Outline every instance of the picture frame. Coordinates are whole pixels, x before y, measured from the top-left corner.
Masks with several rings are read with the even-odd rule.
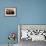
[[[46,41],[46,24],[18,24],[18,42],[22,42],[20,41],[25,40],[38,41]],[[27,38],[23,37],[24,36],[26,35],[22,35],[24,34],[24,32],[22,33],[23,30],[26,31],[28,30],[28,33],[27,32],[26,36],[28,36]],[[36,32],[35,33],[35,31],[36,31]],[[33,33],[32,34],[32,32],[33,32]],[[39,35],[39,36],[38,37],[38,35]],[[28,34],[28,35],[27,35],[27,34]]]
[[[16,8],[5,8],[5,16],[16,16]]]

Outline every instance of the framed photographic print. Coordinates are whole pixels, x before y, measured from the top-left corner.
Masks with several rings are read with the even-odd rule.
[[[5,16],[16,16],[16,8],[5,8]]]
[[[26,40],[37,41],[46,41],[46,25],[44,24],[19,24],[18,27],[18,41],[21,42],[22,40]]]

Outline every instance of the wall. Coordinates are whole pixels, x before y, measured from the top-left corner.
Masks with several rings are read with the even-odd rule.
[[[20,24],[46,24],[46,0],[1,0],[0,3],[0,44],[7,44],[8,42],[7,35],[8,37],[9,32],[16,32],[17,35],[18,30],[17,29],[17,25]],[[15,17],[5,17],[4,13],[4,9],[7,7],[12,7],[12,6],[17,8],[17,16]],[[17,40],[16,41],[17,43]]]
[[[46,24],[46,20],[45,22],[46,16],[46,0],[24,0],[22,1],[21,2],[21,12],[22,10],[21,14],[21,18],[20,23],[23,24]]]

